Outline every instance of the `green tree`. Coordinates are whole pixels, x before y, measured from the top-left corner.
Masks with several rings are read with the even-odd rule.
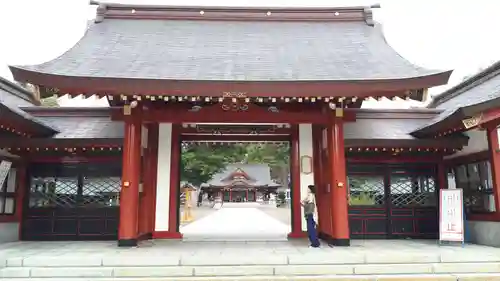
[[[214,174],[221,172],[225,168],[227,164],[241,162],[244,160],[246,153],[245,147],[241,145],[231,145],[202,143],[189,143],[187,142],[182,144],[181,169],[181,180],[186,181],[196,186],[199,186],[203,183],[207,182],[212,178]]]
[[[267,143],[263,144],[251,144],[247,145],[246,163],[264,163],[269,165],[271,169],[271,173],[284,187],[288,186],[288,177],[290,170],[290,148],[288,143]]]
[[[209,181],[213,175],[222,171],[228,164],[235,163],[254,163],[259,164],[264,163],[270,165],[272,177],[276,179],[284,186],[288,186],[289,162],[289,144],[275,144],[271,143],[265,144],[226,144],[194,143],[186,142],[182,145],[181,168],[181,180],[185,181],[197,186]]]

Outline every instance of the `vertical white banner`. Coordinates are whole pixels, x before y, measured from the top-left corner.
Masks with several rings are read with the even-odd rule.
[[[440,189],[440,212],[439,235],[439,241],[446,241],[463,242],[464,240],[463,194],[462,189]]]

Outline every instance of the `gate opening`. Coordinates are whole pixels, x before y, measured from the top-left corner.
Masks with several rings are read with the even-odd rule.
[[[179,230],[182,234],[184,240],[199,241],[274,241],[287,240],[287,236],[291,231],[291,215],[290,142],[236,142],[227,141],[223,142],[205,141],[183,141],[181,147],[179,207]]]

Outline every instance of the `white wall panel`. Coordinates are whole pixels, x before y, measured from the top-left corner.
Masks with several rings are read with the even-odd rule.
[[[312,124],[299,124],[299,160],[301,160],[303,156],[313,157],[313,149],[312,128]],[[302,169],[301,167],[300,180],[300,198],[302,199],[307,193],[307,185],[314,185],[314,172],[308,174],[302,173]],[[304,211],[301,207],[302,226],[302,230],[306,231],[307,225],[304,216]],[[313,166],[311,162],[311,168],[313,171]]]
[[[159,130],[158,144],[157,175],[156,198],[155,223],[155,231],[169,231],[169,218],[170,186],[171,164],[172,138],[172,123],[159,123]]]

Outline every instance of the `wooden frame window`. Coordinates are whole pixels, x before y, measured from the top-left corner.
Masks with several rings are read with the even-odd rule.
[[[82,164],[68,165],[58,165],[32,165],[30,178],[29,203],[29,208],[79,208],[114,207],[119,206],[119,194],[121,186],[120,167],[117,165]]]
[[[16,179],[17,175],[17,171],[15,168],[11,168],[3,184],[0,189],[0,216],[11,216],[15,215],[16,209],[16,195],[17,183]]]
[[[449,180],[454,178],[455,182],[451,184],[455,184],[456,188],[460,188],[463,189],[464,197],[464,205],[468,214],[496,213],[494,190],[493,186],[491,166],[490,161],[484,160],[485,161],[473,162],[452,167],[448,172],[448,178]]]

